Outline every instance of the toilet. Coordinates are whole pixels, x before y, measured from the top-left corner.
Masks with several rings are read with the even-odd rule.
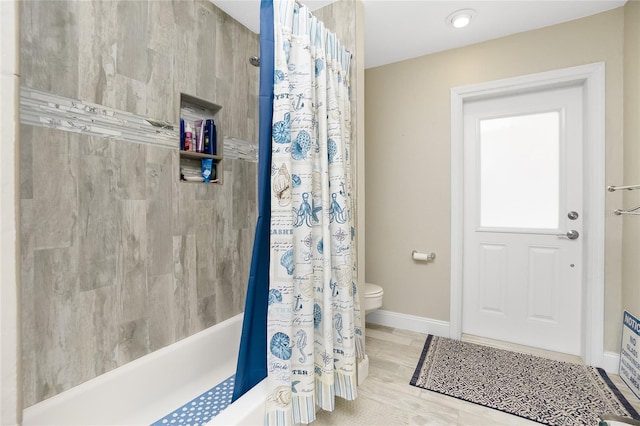
[[[364,303],[365,315],[375,310],[379,309],[382,305],[382,300],[384,292],[382,287],[374,284],[365,283],[365,299]]]

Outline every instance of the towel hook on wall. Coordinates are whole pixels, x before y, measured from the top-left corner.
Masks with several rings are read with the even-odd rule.
[[[617,190],[631,190],[640,189],[640,185],[635,185],[619,186],[615,186],[611,185],[607,187],[607,189],[609,192],[613,192]]]

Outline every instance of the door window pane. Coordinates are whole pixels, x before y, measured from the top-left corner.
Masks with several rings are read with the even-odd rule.
[[[480,227],[514,228],[558,229],[560,154],[560,115],[558,111],[542,113],[480,120]]]

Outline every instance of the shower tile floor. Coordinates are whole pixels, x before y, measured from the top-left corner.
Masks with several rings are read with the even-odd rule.
[[[317,421],[312,424],[318,426],[329,425],[351,426],[356,425],[390,425],[502,426],[539,425],[538,423],[505,413],[411,386],[409,383],[419,359],[426,338],[424,334],[367,323],[366,328],[366,351],[370,359],[369,376],[359,388],[358,398],[354,401],[346,401],[336,397],[336,408],[334,413],[319,411]],[[617,375],[610,375],[614,383],[636,409],[640,411],[640,402]],[[579,362],[579,358],[538,350],[527,350],[532,354],[569,362]],[[487,344],[507,349],[526,350],[522,347],[464,336],[464,340]]]

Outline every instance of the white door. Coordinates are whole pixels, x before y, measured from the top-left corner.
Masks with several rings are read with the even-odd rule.
[[[509,342],[577,355],[581,355],[582,285],[583,216],[583,90],[580,85],[465,102],[464,109],[464,223],[462,332]]]

